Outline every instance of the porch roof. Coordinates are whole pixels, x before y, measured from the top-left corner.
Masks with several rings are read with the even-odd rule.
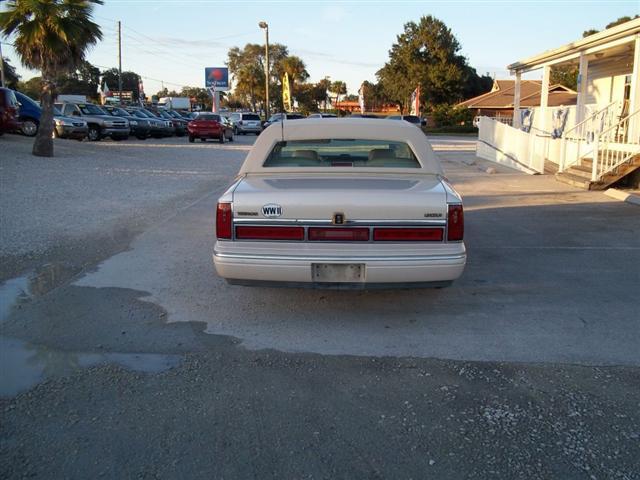
[[[552,50],[549,50],[517,62],[510,64],[507,68],[513,73],[518,71],[523,72],[537,69],[545,65],[555,64],[573,60],[579,56],[581,52],[590,53],[594,51],[617,46],[628,41],[632,41],[635,35],[640,34],[640,18],[638,18],[621,24]]]
[[[467,100],[457,105],[470,108],[499,109],[512,109],[514,105],[515,87],[515,80],[495,80],[493,89],[489,92]],[[521,101],[520,105],[526,107],[535,107],[540,105],[542,82],[538,80],[522,80],[521,87]],[[575,91],[558,84],[549,87],[548,106],[572,105],[575,104],[577,95]]]

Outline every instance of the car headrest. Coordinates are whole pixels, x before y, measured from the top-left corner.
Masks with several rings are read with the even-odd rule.
[[[318,155],[316,151],[314,150],[295,150],[293,153],[293,157],[303,159],[307,159],[317,161],[318,159]]]
[[[392,150],[388,149],[374,149],[369,152],[368,157],[369,162],[378,160],[379,161],[384,160],[395,159],[395,154]]]

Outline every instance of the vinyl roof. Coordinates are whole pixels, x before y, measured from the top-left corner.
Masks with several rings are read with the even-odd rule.
[[[357,172],[395,173],[428,174],[442,174],[441,166],[425,135],[420,128],[407,122],[394,120],[359,118],[314,118],[310,119],[287,120],[269,126],[260,134],[246,158],[238,174],[259,173],[272,173],[291,172],[309,174],[316,172],[326,173]],[[421,169],[409,168],[321,167],[263,167],[263,163],[276,144],[281,141],[304,140],[315,140],[318,139],[365,139],[404,142],[409,145],[417,157],[421,165]]]

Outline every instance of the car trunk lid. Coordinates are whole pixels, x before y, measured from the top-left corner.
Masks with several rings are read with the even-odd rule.
[[[306,176],[284,175],[248,175],[237,185],[233,195],[234,219],[262,219],[259,221],[312,221],[340,223],[342,214],[345,224],[360,222],[375,224],[393,221],[405,221],[409,223],[417,221],[444,221],[447,215],[446,192],[437,175],[359,175],[355,174]]]

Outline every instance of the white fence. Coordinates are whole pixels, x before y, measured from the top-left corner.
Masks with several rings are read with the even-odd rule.
[[[479,121],[479,134],[476,152],[477,156],[492,161],[532,174],[544,172],[545,159],[554,154],[559,147],[559,142],[553,141],[549,136],[535,133],[530,134],[505,124],[486,117],[481,117]]]

